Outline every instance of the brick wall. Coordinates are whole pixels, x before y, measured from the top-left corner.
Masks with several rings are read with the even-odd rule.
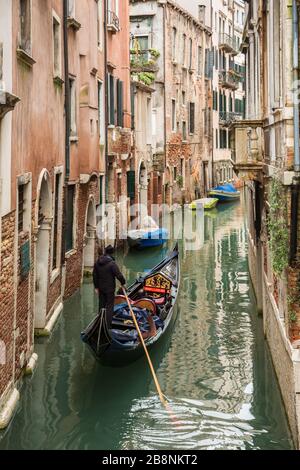
[[[86,221],[86,214],[90,196],[93,195],[97,205],[99,202],[99,190],[97,180],[93,179],[90,183],[77,185],[78,195],[76,202],[77,205],[75,209],[77,220],[77,230],[76,251],[66,260],[66,275],[65,298],[67,298],[74,294],[80,287],[82,282],[83,256],[83,248],[84,236],[86,229],[85,225]],[[96,252],[95,254],[95,260],[96,258]]]
[[[0,365],[0,398],[8,384],[12,380],[13,366],[13,336],[14,314],[14,254],[15,213],[12,213],[2,219],[2,233],[1,256],[0,285],[0,340],[3,341],[6,349],[6,365]]]

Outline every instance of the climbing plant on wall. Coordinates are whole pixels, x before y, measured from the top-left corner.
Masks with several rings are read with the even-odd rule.
[[[287,205],[286,196],[284,193],[282,184],[277,179],[273,179],[270,188],[269,199],[270,209],[268,221],[268,228],[270,239],[270,247],[272,258],[273,271],[276,275],[280,276],[288,266],[289,233],[287,223],[288,219],[287,214]]]

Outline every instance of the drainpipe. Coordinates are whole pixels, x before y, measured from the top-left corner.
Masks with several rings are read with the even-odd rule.
[[[297,100],[294,100],[294,170],[296,174],[293,183],[291,191],[291,223],[290,246],[290,262],[291,266],[295,262],[297,257],[298,237],[298,211],[299,205],[300,183],[300,150],[299,143],[300,145],[299,124],[299,104]],[[299,41],[299,26],[298,13],[297,0],[293,0],[293,66],[294,84],[298,83],[299,75],[299,53],[298,49]]]
[[[67,191],[70,174],[70,134],[71,122],[70,99],[69,72],[69,64],[68,41],[68,27],[67,22],[69,7],[69,0],[63,0],[63,28],[64,50],[64,64],[65,98],[65,174],[64,197],[64,226],[62,232],[62,265],[65,261],[66,245],[66,238],[65,233],[66,223],[68,216]]]
[[[70,97],[69,74],[69,64],[68,41],[68,27],[67,22],[69,6],[69,0],[64,0],[64,4],[63,13],[64,17],[63,22],[64,48],[64,53],[65,87],[65,118],[66,122],[65,137],[66,141],[65,142],[65,178],[68,182],[70,175],[70,129],[71,125],[70,106]]]
[[[109,168],[108,161],[108,98],[109,100],[108,93],[108,53],[107,42],[108,44],[107,37],[107,20],[108,12],[107,1],[105,0],[104,3],[104,68],[105,78],[104,76],[105,82],[105,200],[108,204],[108,168]]]
[[[297,84],[299,77],[299,52],[298,48],[299,42],[299,35],[298,26],[299,28],[298,19],[298,15],[297,0],[293,0],[293,65],[294,83]],[[294,153],[294,168],[296,173],[300,173],[300,159],[299,136],[299,105],[298,100],[294,100],[294,140],[295,144]]]
[[[164,140],[165,146],[164,144],[165,152],[165,166],[164,170],[166,171],[167,165],[167,135],[166,114],[166,109],[167,105],[166,94],[166,5],[167,4],[163,5],[163,49],[164,71]],[[165,204],[165,183],[163,186],[163,204]]]

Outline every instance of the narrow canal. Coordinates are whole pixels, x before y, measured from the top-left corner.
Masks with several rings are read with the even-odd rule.
[[[22,390],[22,398],[15,418],[8,430],[0,435],[0,449],[96,449],[100,450],[135,449],[291,449],[292,445],[284,410],[269,353],[263,338],[262,321],[258,316],[248,274],[246,236],[243,205],[239,205],[225,206],[205,217],[202,240],[197,251],[185,251],[186,245],[181,241],[182,277],[178,319],[172,333],[153,354],[153,359],[163,391],[171,401],[172,407],[180,422],[180,426],[174,426],[157,399],[149,370],[144,359],[124,369],[106,369],[97,364],[80,340],[80,332],[93,317],[96,307],[91,284],[86,281],[81,292],[69,301],[51,339],[35,346],[39,357],[39,365],[33,379],[26,380]],[[149,269],[164,256],[165,252],[119,254],[118,259],[128,279],[133,280],[137,274]]]

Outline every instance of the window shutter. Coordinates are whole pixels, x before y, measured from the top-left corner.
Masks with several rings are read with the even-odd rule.
[[[194,103],[190,103],[189,110],[189,124],[190,128],[189,130],[190,134],[194,134],[195,130],[195,105]]]
[[[28,275],[30,271],[30,265],[31,267],[30,258],[30,242],[28,241],[21,246],[20,251],[20,269],[21,279],[24,280]]]
[[[127,174],[127,194],[128,198],[133,199],[135,199],[135,171],[128,171]]]
[[[124,100],[123,97],[124,96],[123,91],[123,82],[120,80],[118,80],[117,83],[117,124],[119,127],[123,127],[124,126],[123,111]]]
[[[109,123],[110,125],[114,125],[115,123],[115,81],[113,76],[111,74],[109,77]]]

